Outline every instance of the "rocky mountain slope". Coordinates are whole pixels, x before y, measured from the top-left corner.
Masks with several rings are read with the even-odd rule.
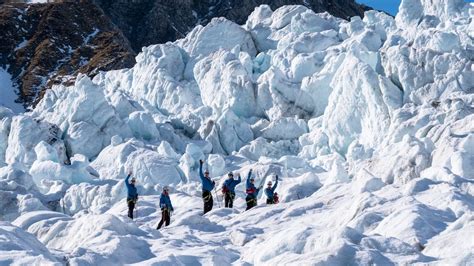
[[[0,6],[0,66],[10,73],[19,90],[20,101],[27,107],[40,98],[42,93],[53,84],[65,82],[79,73],[95,74],[102,70],[116,69],[133,66],[135,54],[128,41],[121,32],[96,5],[86,2],[79,3],[60,3],[27,5],[23,4],[5,4]]]

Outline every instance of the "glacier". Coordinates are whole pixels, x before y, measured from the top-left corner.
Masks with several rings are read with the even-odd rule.
[[[179,41],[143,47],[133,68],[99,73],[93,78],[78,74],[74,85],[54,85],[32,111],[21,113],[0,106],[0,264],[40,265],[277,265],[395,265],[399,264],[468,265],[474,261],[474,68],[474,4],[458,0],[402,0],[399,12],[395,18],[381,12],[367,11],[363,19],[354,17],[347,21],[322,13],[317,14],[303,6],[285,6],[273,11],[266,5],[258,6],[242,26],[222,18],[213,19],[207,26],[198,26]],[[203,216],[198,166],[202,158],[219,188],[228,172],[240,173],[244,179],[251,168],[258,182],[280,177],[278,191],[281,203],[267,206],[262,195],[257,207],[245,212],[245,184],[237,185],[234,209],[223,208],[221,191],[214,191],[214,209]],[[155,229],[160,218],[159,195],[164,186],[169,186],[175,212],[171,218],[171,225],[159,231]],[[134,222],[127,217],[125,177],[130,170],[138,181],[139,199]]]

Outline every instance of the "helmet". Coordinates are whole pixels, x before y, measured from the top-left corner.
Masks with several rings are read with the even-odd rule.
[[[233,173],[231,172],[229,172],[228,175],[229,177],[233,177]]]
[[[267,185],[271,186],[272,185],[272,181],[268,181]]]
[[[169,187],[168,186],[164,186],[163,189],[164,192],[168,192],[169,191]]]
[[[209,174],[209,170],[207,168],[204,173],[205,174]]]
[[[132,177],[130,182],[133,183],[137,182],[136,181],[136,178],[134,177]]]

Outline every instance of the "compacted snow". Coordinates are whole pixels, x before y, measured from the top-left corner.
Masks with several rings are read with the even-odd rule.
[[[24,107],[20,104],[15,102],[15,101],[18,97],[15,92],[16,88],[13,84],[11,79],[11,75],[6,71],[4,69],[0,68],[0,108],[2,108],[0,112],[4,112],[4,107],[8,108],[16,113],[20,113],[25,111]]]
[[[364,19],[355,17],[345,22],[326,13],[317,14],[302,6],[286,6],[273,11],[266,5],[258,6],[242,27],[222,18],[215,19],[205,27],[198,26],[184,38],[175,42],[144,47],[133,68],[100,73],[93,79],[80,75],[73,86],[54,86],[32,112],[16,114],[2,106],[0,111],[0,264],[83,265],[229,265],[353,265],[433,264],[444,265],[468,265],[474,262],[474,101],[474,5],[460,0],[403,0],[396,18],[374,11],[366,12]],[[245,212],[245,179],[251,168],[257,184],[279,177],[280,204],[266,206],[264,194],[259,196],[259,206]],[[212,211],[202,216],[201,185],[197,170],[201,158],[217,183]],[[236,187],[234,209],[223,209],[221,186],[228,171],[240,173],[244,181]],[[156,226],[160,218],[159,195],[164,186],[170,186],[174,210],[170,226],[157,232]],[[125,177],[130,170],[137,179],[139,198],[134,222],[127,217]]]

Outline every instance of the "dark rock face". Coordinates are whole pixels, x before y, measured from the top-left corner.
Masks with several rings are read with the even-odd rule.
[[[131,42],[134,50],[138,53],[143,46],[175,40],[181,38],[198,24],[205,25],[214,17],[224,17],[239,24],[244,24],[247,18],[256,7],[263,4],[267,4],[274,10],[284,5],[305,5],[318,13],[326,11],[335,16],[346,19],[353,16],[363,16],[363,12],[368,9],[366,6],[360,5],[353,0],[198,0],[94,0],[124,33]]]
[[[133,66],[135,54],[128,41],[121,32],[95,4],[86,2],[82,3],[57,3],[28,5],[24,4],[5,4],[0,6],[0,67],[7,69],[12,76],[19,89],[19,101],[28,107],[40,98],[45,89],[49,88],[52,84],[70,81],[78,72],[93,75],[102,70],[118,69]]]

